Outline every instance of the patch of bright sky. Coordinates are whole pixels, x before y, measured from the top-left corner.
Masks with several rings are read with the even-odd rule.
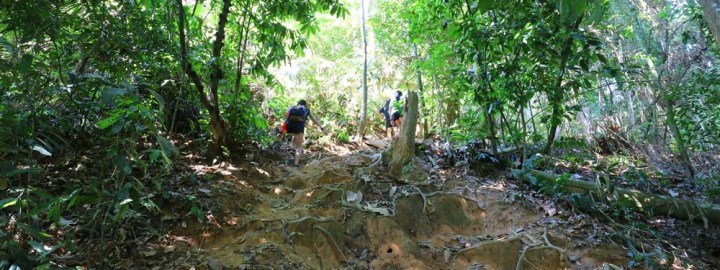
[[[310,37],[309,47],[305,51],[305,56],[294,59],[277,67],[271,69],[271,71],[282,85],[286,89],[291,91],[304,82],[297,80],[297,76],[306,65],[314,64],[311,62],[322,62],[321,67],[326,67],[334,65],[341,61],[347,61],[359,64],[354,65],[356,70],[347,70],[348,75],[354,76],[359,75],[362,69],[363,47],[362,49],[361,28],[362,19],[361,4],[361,0],[346,0],[342,2],[349,13],[345,18],[338,18],[327,13],[320,13],[315,15],[317,19],[319,30],[314,36]],[[342,35],[347,34],[347,42],[351,43],[353,48],[352,59],[344,59],[328,60],[329,56],[319,54],[319,52],[326,51],[331,51],[336,48],[338,48],[343,44],[329,44],[316,41],[325,41],[332,40],[326,37],[329,35]],[[366,12],[366,30],[368,43],[368,66],[373,66],[375,46],[373,31],[369,22],[367,23],[372,15],[370,5],[372,5],[373,0],[364,0]],[[346,33],[341,33],[330,31],[332,29],[344,29]],[[331,46],[330,50],[318,48],[323,46]],[[360,86],[342,85],[342,87],[352,88]],[[353,83],[353,80],[343,80],[344,82]],[[299,96],[303,93],[297,93]]]

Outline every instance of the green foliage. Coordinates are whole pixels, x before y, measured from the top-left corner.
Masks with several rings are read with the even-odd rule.
[[[350,138],[348,134],[345,130],[340,130],[338,133],[337,137],[340,142],[343,143],[348,143],[350,142]]]

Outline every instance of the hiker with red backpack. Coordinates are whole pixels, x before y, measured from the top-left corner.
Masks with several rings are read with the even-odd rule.
[[[299,167],[299,162],[303,153],[304,131],[308,121],[308,117],[318,126],[326,136],[328,133],[317,118],[310,111],[305,100],[301,100],[294,106],[292,106],[285,112],[286,120],[284,124],[287,130],[287,133],[293,134],[293,145],[295,149],[295,153],[294,166]]]

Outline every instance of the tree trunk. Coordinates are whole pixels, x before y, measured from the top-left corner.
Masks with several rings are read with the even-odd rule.
[[[188,60],[187,53],[187,39],[185,31],[185,22],[186,18],[182,0],[175,0],[178,7],[179,22],[178,25],[180,44],[180,51],[183,69],[195,86],[195,88],[198,93],[200,102],[206,109],[210,116],[210,126],[212,130],[213,140],[209,150],[210,157],[222,156],[222,145],[228,146],[231,150],[235,147],[234,141],[225,122],[220,114],[219,105],[217,94],[219,83],[223,76],[221,67],[217,60],[211,65],[210,97],[206,95],[203,83],[199,75],[193,68]],[[218,22],[218,28],[213,46],[213,50],[212,54],[215,59],[220,59],[223,43],[225,36],[225,27],[231,4],[231,0],[223,0],[223,7]]]
[[[667,215],[682,220],[691,220],[699,222],[708,222],[715,225],[720,224],[720,206],[695,201],[659,195],[646,194],[638,191],[619,188],[611,188],[600,186],[592,182],[579,180],[567,179],[560,185],[563,190],[567,192],[576,192],[588,194],[594,199],[610,202],[615,202],[622,200],[632,202],[623,205],[634,210],[644,212],[653,216],[662,215]],[[520,176],[524,179],[532,184],[543,182],[550,184],[560,184],[556,181],[561,176],[542,171],[532,170]]]
[[[418,118],[422,117],[422,138],[424,139],[428,137],[428,130],[427,117],[425,117],[427,114],[427,109],[424,103],[424,91],[421,72],[419,67],[415,67],[415,71],[417,78],[417,82],[419,94],[419,105],[423,112],[422,115],[419,115]],[[413,61],[417,61],[419,59],[419,55],[417,49],[417,44],[412,44]]]
[[[362,141],[365,135],[366,124],[367,118],[367,97],[368,93],[367,86],[367,42],[365,4],[365,0],[361,0],[361,28],[363,47],[363,63],[362,86],[362,103],[360,121],[358,128],[357,135],[358,140]]]
[[[720,0],[701,0],[699,1],[703,8],[704,17],[710,29],[714,35],[716,39],[717,44],[720,45]]]
[[[245,3],[243,19],[241,26],[242,31],[240,35],[242,37],[238,44],[238,48],[239,52],[238,54],[236,70],[235,91],[235,95],[234,102],[233,106],[238,106],[237,102],[240,94],[240,89],[243,73],[242,75],[242,71],[244,66],[244,60],[248,42],[249,27],[250,25],[249,18],[250,14],[248,8],[250,4],[249,2]]]
[[[433,106],[435,109],[435,118],[436,123],[434,124],[435,128],[434,129],[437,135],[438,134],[439,134],[444,137],[445,134],[441,133],[444,129],[443,117],[443,113],[442,106]],[[434,94],[436,98],[436,104],[440,105],[442,102],[439,84],[437,75],[433,75],[433,84]]]
[[[490,152],[494,155],[499,149],[499,144],[497,136],[496,127],[496,122],[494,117],[493,102],[489,102],[484,112],[485,117],[485,121],[489,131],[488,139],[490,140],[491,150]]]
[[[552,112],[550,120],[550,129],[548,133],[547,143],[543,152],[546,154],[550,154],[556,135],[558,125],[562,122],[562,111],[563,101],[565,93],[562,84],[563,79],[566,72],[566,68],[569,57],[571,53],[571,49],[573,41],[573,37],[569,36],[566,40],[560,56],[561,57],[560,68],[561,71],[556,82],[555,87],[548,97],[552,107]],[[576,21],[570,30],[575,31],[579,26],[583,18],[582,14]]]
[[[407,98],[407,111],[406,111],[401,125],[399,137],[393,141],[391,147],[382,155],[388,166],[391,174],[398,176],[402,173],[402,168],[411,161],[415,153],[415,135],[418,117],[418,96],[416,92],[409,92]]]
[[[674,138],[677,145],[678,151],[680,155],[681,161],[686,168],[687,172],[689,178],[694,178],[695,174],[695,170],[690,159],[687,147],[684,139],[680,130],[678,126],[674,104],[666,100],[662,102],[665,106],[667,121]]]

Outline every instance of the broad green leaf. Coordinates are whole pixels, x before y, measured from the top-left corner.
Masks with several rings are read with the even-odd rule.
[[[204,221],[206,217],[203,211],[198,205],[194,204],[192,204],[191,209],[191,213],[200,221]]]
[[[60,218],[61,210],[61,204],[60,200],[58,200],[54,203],[53,204],[48,213],[48,220],[54,222],[58,222]]]
[[[596,24],[601,23],[607,10],[607,7],[604,0],[595,0],[590,10],[590,16],[589,18],[590,22]]]
[[[162,95],[155,91],[150,89],[146,90],[151,93],[154,97],[158,103],[161,110],[164,110],[165,106],[165,101]]]
[[[3,209],[8,207],[13,206],[17,204],[18,200],[17,198],[8,198],[0,200],[0,209]]]
[[[117,222],[123,219],[124,218],[126,213],[128,212],[130,204],[122,204],[119,210],[115,216],[114,219],[115,222]]]
[[[572,4],[572,6],[574,18],[576,18],[581,15],[585,13],[586,9],[588,3],[587,0],[573,0],[569,2],[573,3]]]
[[[50,239],[51,237],[52,236],[36,228],[32,227],[27,224],[23,223],[17,223],[18,227],[22,230],[30,235],[35,239],[41,241],[46,241]]]
[[[171,158],[177,154],[178,152],[174,145],[168,140],[164,137],[159,135],[156,135],[156,139],[161,148],[161,149],[163,153],[166,157]]]
[[[161,150],[151,150],[150,153],[149,157],[151,162],[155,162],[161,154]]]
[[[100,129],[105,129],[111,126],[112,125],[120,119],[121,115],[121,113],[120,112],[116,112],[116,113],[109,117],[99,121],[97,124]]]
[[[114,99],[118,96],[124,95],[128,92],[128,88],[107,88],[102,91],[102,101],[107,105],[113,104]]]

